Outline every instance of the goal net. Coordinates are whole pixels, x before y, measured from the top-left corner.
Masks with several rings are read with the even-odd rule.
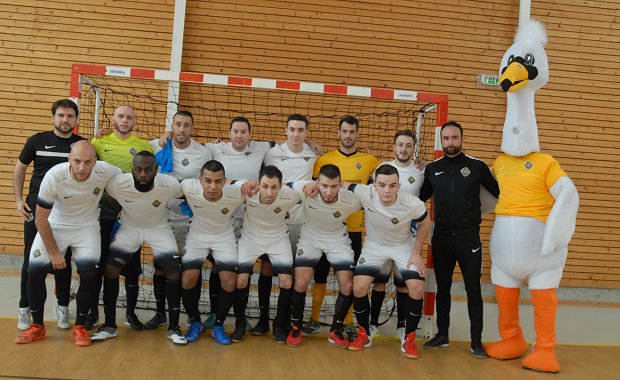
[[[71,96],[80,107],[79,134],[92,137],[99,129],[113,130],[112,117],[115,108],[121,105],[130,105],[136,112],[136,135],[144,139],[155,139],[160,137],[172,121],[172,117],[178,109],[192,112],[194,121],[192,137],[200,143],[211,142],[217,139],[228,141],[230,120],[239,115],[249,119],[252,125],[252,139],[259,141],[285,142],[285,124],[289,114],[298,113],[307,116],[309,121],[309,137],[322,145],[325,151],[336,149],[339,141],[336,135],[340,118],[346,115],[353,115],[361,122],[357,148],[372,154],[381,160],[393,160],[393,135],[400,130],[411,130],[417,137],[416,155],[430,163],[434,158],[436,127],[447,120],[447,95],[411,91],[269,79],[134,68],[75,64],[72,71]],[[138,307],[155,309],[155,299],[151,287],[152,257],[148,248],[143,251],[144,272]],[[327,294],[321,316],[322,322],[331,323],[338,289],[334,276],[330,275]],[[395,308],[395,290],[391,280],[387,287],[380,322],[388,320]],[[251,319],[259,314],[256,286],[258,275],[253,275],[247,314]],[[204,288],[199,309],[204,313],[209,310],[208,281],[209,267],[203,268]],[[277,296],[271,295],[271,317],[275,314]],[[124,294],[120,293],[119,302],[124,303]],[[272,292],[277,293],[277,277]],[[307,318],[311,302],[307,302],[308,309]]]

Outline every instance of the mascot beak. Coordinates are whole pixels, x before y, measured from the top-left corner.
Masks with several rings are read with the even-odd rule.
[[[523,63],[523,59],[516,59],[502,70],[502,74],[500,78],[500,85],[504,92],[516,92],[518,91],[527,85],[529,79],[533,79],[537,76],[537,72],[533,76],[531,71],[537,71],[533,66],[527,66]]]

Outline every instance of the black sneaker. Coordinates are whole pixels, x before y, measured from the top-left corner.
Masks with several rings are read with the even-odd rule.
[[[269,333],[269,321],[265,319],[259,319],[258,323],[256,324],[252,330],[252,335],[256,336],[260,336],[265,335],[268,331]],[[274,334],[275,336],[275,331]]]
[[[470,350],[471,350],[473,356],[478,359],[482,359],[487,358],[487,354],[481,342],[482,341],[472,341]]]
[[[449,346],[449,341],[448,337],[441,335],[437,334],[435,337],[428,341],[424,343],[423,347],[426,349],[434,349],[438,348],[447,347]]]
[[[124,319],[124,324],[134,330],[141,330],[145,329],[143,324],[138,318],[135,314],[126,314],[125,321]]]
[[[167,318],[165,314],[158,312],[156,312],[154,316],[148,321],[144,324],[144,329],[155,329],[161,326],[166,326],[167,324]]]
[[[98,313],[89,313],[86,318],[85,325],[86,330],[91,330],[97,326],[99,322],[99,317]]]
[[[282,328],[278,327],[274,327],[273,332],[274,342],[278,344],[284,344],[286,343],[287,335]]]
[[[245,323],[244,323],[240,325],[237,325],[234,331],[231,335],[232,342],[237,343],[241,342],[243,340],[245,333]]]

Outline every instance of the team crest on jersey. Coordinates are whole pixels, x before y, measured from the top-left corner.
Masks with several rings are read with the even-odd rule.
[[[225,215],[226,214],[230,211],[228,208],[223,208],[221,211],[221,213]]]
[[[362,168],[362,164],[358,162],[356,165],[357,170],[358,169],[361,169]]]
[[[411,185],[412,184],[415,182],[415,178],[412,176],[411,175],[408,179],[408,181]]]
[[[39,249],[35,249],[33,252],[34,259],[35,258],[36,258],[40,256],[41,255],[41,251]]]
[[[183,166],[187,166],[189,165],[189,161],[188,158],[185,157],[181,162]]]
[[[304,254],[304,253],[303,249],[299,249],[297,252],[297,256],[300,256]]]
[[[467,167],[463,167],[465,168],[462,168],[460,172],[461,172],[461,174],[465,177],[469,176],[471,173],[470,169]]]
[[[152,204],[153,206],[157,208],[158,207],[162,204],[161,203],[159,200],[155,200]]]
[[[132,147],[129,151],[129,153],[133,156],[134,156],[138,153],[136,149]]]
[[[528,161],[524,163],[524,167],[528,170],[532,168],[533,166],[532,162],[530,161]]]
[[[283,210],[279,207],[278,207],[273,210],[276,214],[278,214]]]
[[[359,262],[359,264],[363,264],[365,263],[365,259],[364,257],[360,257]]]
[[[391,219],[391,222],[395,225],[399,223],[399,222],[398,218],[395,217]]]
[[[100,193],[101,189],[99,187],[95,187],[93,191],[94,196],[95,195],[98,195]]]
[[[341,211],[337,211],[333,213],[333,216],[336,218],[340,218],[342,216],[340,212]]]

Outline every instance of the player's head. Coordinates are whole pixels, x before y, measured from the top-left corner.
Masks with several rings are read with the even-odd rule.
[[[135,125],[136,119],[134,110],[129,106],[123,105],[116,108],[114,112],[113,119],[114,127],[118,136],[121,137],[125,137],[129,136],[132,132]]]
[[[355,148],[358,135],[359,131],[359,122],[354,116],[348,115],[341,118],[339,124],[338,132],[338,136],[340,140],[340,144],[342,148],[346,148],[348,149]]]
[[[79,110],[76,104],[69,99],[60,99],[53,103],[51,108],[52,114],[52,121],[57,132],[62,135],[67,135],[76,127]]]
[[[399,175],[397,168],[391,165],[384,164],[378,167],[375,172],[375,180],[374,185],[375,189],[379,195],[380,202],[384,205],[388,206],[393,204],[396,201],[398,192],[400,188]]]
[[[209,160],[201,168],[200,182],[203,188],[203,196],[210,201],[217,201],[223,196],[223,188],[226,182],[224,166],[217,160]]]
[[[455,156],[461,152],[462,148],[462,142],[463,132],[462,128],[460,124],[454,121],[449,121],[441,126],[440,132],[442,148],[446,155],[451,156]]]
[[[412,158],[414,154],[415,150],[415,137],[410,130],[400,130],[395,134],[394,141],[394,151],[396,159],[403,163],[409,162]]]
[[[282,187],[282,172],[275,166],[270,165],[262,168],[259,173],[259,202],[265,204],[272,204],[276,199]]]
[[[307,136],[308,128],[308,119],[304,115],[298,114],[293,114],[288,117],[285,132],[287,137],[287,141],[290,147],[302,147]]]
[[[251,127],[250,123],[248,119],[244,117],[236,117],[231,121],[230,128],[230,134],[229,134],[232,147],[238,151],[243,151],[248,144],[251,138]]]
[[[153,189],[156,173],[157,175],[157,164],[154,156],[151,152],[145,151],[140,151],[134,156],[133,161],[132,172],[135,188],[141,192],[147,192]]]
[[[188,111],[179,111],[173,116],[172,129],[172,138],[175,144],[180,147],[184,147],[189,144],[191,140],[193,121],[193,115]]]
[[[319,171],[318,180],[318,191],[320,195],[324,202],[329,203],[335,202],[338,198],[338,193],[340,189],[340,182],[341,176],[340,171],[338,167],[332,164],[326,164],[321,167]]]
[[[73,179],[79,182],[87,181],[97,160],[95,150],[91,143],[86,140],[81,140],[73,144],[71,151],[68,157],[70,172]]]

